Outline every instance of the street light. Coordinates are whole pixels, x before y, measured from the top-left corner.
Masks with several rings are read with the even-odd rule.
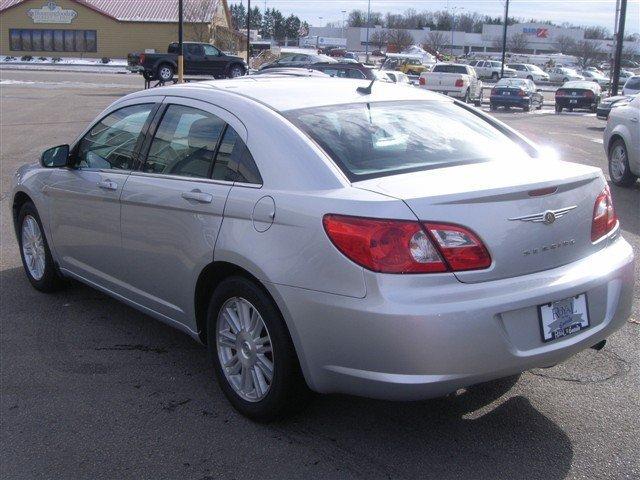
[[[345,18],[346,10],[343,10],[341,11],[342,15],[342,37],[345,38]]]
[[[183,0],[178,0],[178,20],[179,24],[178,29],[178,82],[183,84],[184,80],[184,68],[183,45]]]
[[[368,0],[368,11],[367,16],[366,37],[366,43],[365,47],[366,59],[366,63],[369,63],[369,38],[370,24],[371,4],[371,0]]]

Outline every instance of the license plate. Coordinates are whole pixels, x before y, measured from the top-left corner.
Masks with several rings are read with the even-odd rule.
[[[506,96],[510,95],[510,92],[507,91],[502,93],[504,94],[502,95],[506,95]]]
[[[542,341],[547,342],[563,338],[576,333],[589,327],[589,318],[587,305],[586,294],[582,294],[566,299],[538,306],[539,317],[542,336]]]
[[[570,104],[577,104],[577,99],[572,99],[571,101],[570,99]]]

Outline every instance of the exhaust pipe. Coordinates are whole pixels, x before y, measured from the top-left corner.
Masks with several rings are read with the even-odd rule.
[[[604,348],[604,347],[606,344],[606,339],[605,339],[601,341],[590,347],[593,349],[597,351],[599,351]]]

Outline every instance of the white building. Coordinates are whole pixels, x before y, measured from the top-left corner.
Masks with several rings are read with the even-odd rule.
[[[503,26],[484,24],[482,33],[468,33],[460,31],[438,31],[444,43],[440,49],[443,52],[458,55],[474,52],[490,53],[499,51],[503,32]],[[507,33],[508,37],[517,34],[524,34],[527,39],[527,53],[536,54],[553,53],[559,51],[558,42],[561,37],[569,37],[576,41],[584,39],[585,30],[578,28],[570,28],[556,27],[544,24],[527,23],[508,26]],[[341,28],[325,27],[310,27],[309,35],[314,36],[346,38],[346,48],[350,51],[364,51],[366,43],[366,28],[356,27]],[[429,37],[432,31],[427,28],[419,30],[406,30],[413,38],[415,44],[429,44]],[[612,52],[614,42],[610,40],[594,40],[601,44],[602,52]],[[369,50],[376,48],[371,39],[375,32],[389,30],[378,26],[369,30],[370,40]],[[625,47],[634,47],[640,55],[640,41],[633,42],[625,40]]]

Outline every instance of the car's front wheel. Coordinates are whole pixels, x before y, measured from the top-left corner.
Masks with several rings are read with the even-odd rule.
[[[64,282],[57,270],[51,254],[37,210],[34,204],[27,201],[21,208],[18,215],[18,238],[21,256],[25,272],[30,283],[38,290],[45,292],[51,292],[60,288]]]
[[[625,142],[622,139],[618,138],[610,145],[608,164],[611,181],[616,185],[626,187],[632,186],[635,182],[637,178],[631,171],[629,166],[627,150]]]
[[[234,65],[230,68],[229,73],[229,78],[236,78],[244,75],[245,73],[245,69],[240,65]]]
[[[209,306],[207,324],[207,341],[218,383],[229,401],[243,415],[258,421],[268,421],[285,416],[304,406],[310,394],[301,372],[295,349],[284,321],[276,305],[261,287],[247,278],[237,276],[224,280],[214,291]]]

